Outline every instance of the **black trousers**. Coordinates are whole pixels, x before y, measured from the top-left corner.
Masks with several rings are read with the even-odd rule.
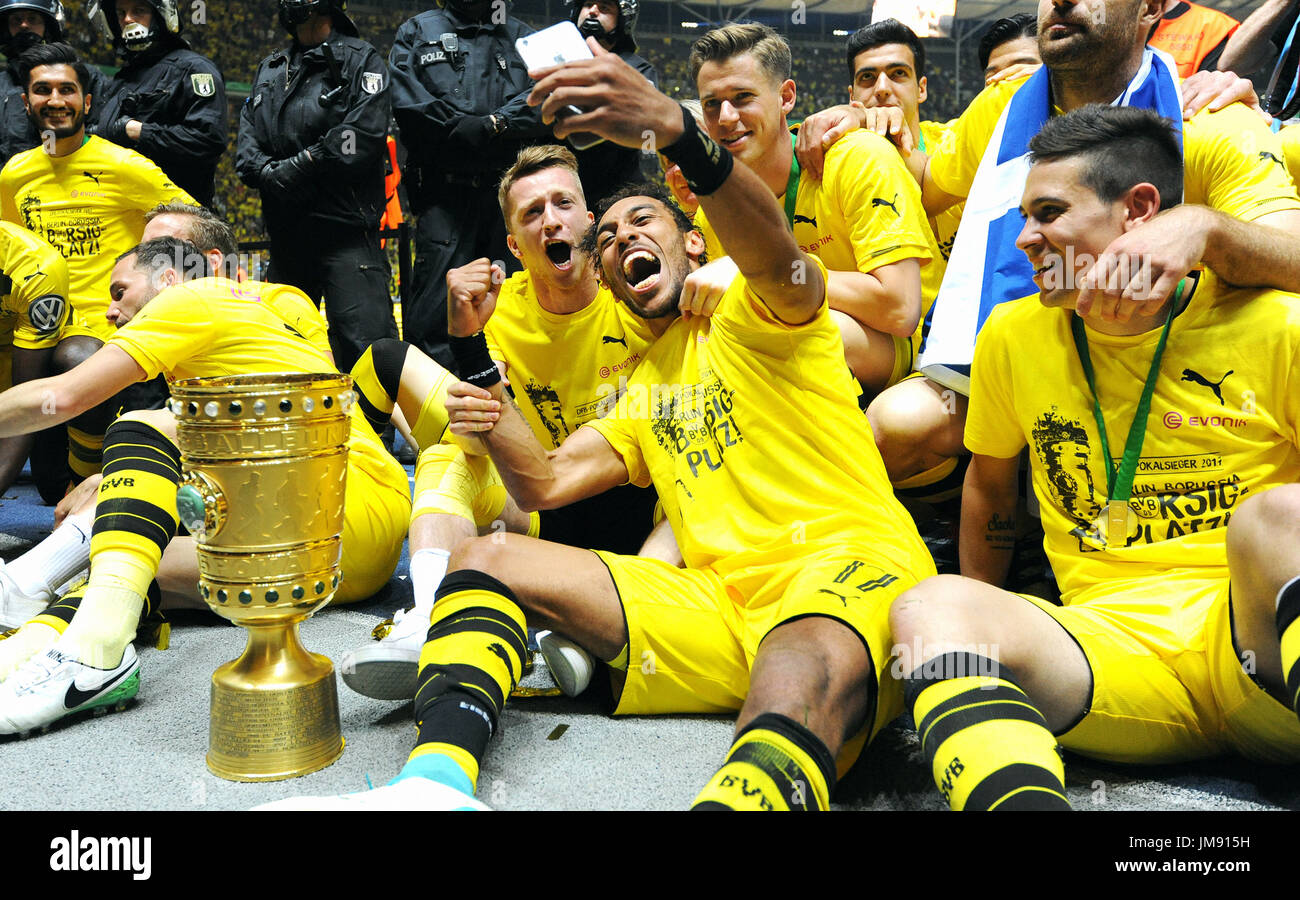
[[[289,284],[301,290],[319,306],[323,299],[329,326],[329,339],[338,370],[348,372],[370,344],[382,338],[397,338],[397,332],[389,286],[389,266],[379,243],[378,229],[348,228],[343,226],[323,228],[309,225],[291,233],[271,233],[271,260],[267,277],[270,282]]]
[[[497,200],[494,176],[482,176],[482,185],[448,182],[439,185],[437,203],[417,217],[412,288],[403,303],[403,338],[449,369],[454,371],[447,340],[446,276],[448,271],[483,257],[499,262],[508,274],[521,270],[520,263],[509,253],[506,243],[506,229]]]

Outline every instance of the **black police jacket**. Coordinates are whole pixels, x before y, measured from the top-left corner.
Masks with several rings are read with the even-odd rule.
[[[40,142],[40,136],[27,113],[23,99],[24,87],[15,80],[12,68],[7,67],[0,71],[0,168],[16,154],[37,146]],[[96,67],[90,66],[90,82],[89,87],[92,98],[91,108],[86,118],[87,127],[92,129],[97,122],[99,109],[108,91],[108,81]]]
[[[245,184],[261,191],[265,224],[273,236],[310,223],[377,227],[385,204],[384,167],[390,110],[389,73],[380,55],[365,41],[333,31],[324,43],[305,51],[296,43],[263,59],[241,112],[235,162],[237,174]],[[307,184],[286,194],[261,181],[265,166],[293,157],[306,148],[311,154],[310,162],[304,161]]]
[[[550,135],[537,110],[525,104],[532,85],[514,42],[533,30],[513,17],[503,24],[481,23],[449,9],[431,9],[408,20],[397,29],[389,59],[393,80],[393,110],[408,157],[403,177],[417,213],[436,199],[440,173],[493,176],[512,164],[520,148]],[[484,118],[494,114],[504,121],[504,131],[493,135],[487,127],[452,132],[464,117]],[[454,35],[455,47],[448,47],[443,35]]]
[[[131,148],[152,160],[177,185],[206,206],[213,201],[216,163],[228,144],[226,96],[221,72],[211,60],[191,50],[183,40],[177,39],[167,45],[131,55],[111,81],[111,94],[100,107],[97,134]],[[139,141],[132,141],[113,128],[124,116],[140,121],[143,125]]]

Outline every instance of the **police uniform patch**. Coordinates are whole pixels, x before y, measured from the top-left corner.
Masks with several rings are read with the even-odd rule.
[[[191,75],[191,84],[196,95],[204,97],[209,97],[215,95],[215,81],[213,76],[208,73],[196,73]]]
[[[28,317],[36,331],[44,336],[56,331],[63,322],[67,308],[65,298],[56,294],[47,294],[31,301],[28,307]]]
[[[377,94],[382,88],[383,84],[382,73],[366,71],[362,73],[362,90],[368,94]]]

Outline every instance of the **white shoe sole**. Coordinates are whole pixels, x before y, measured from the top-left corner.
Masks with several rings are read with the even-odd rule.
[[[566,696],[575,697],[582,693],[589,686],[594,673],[594,663],[590,654],[568,639],[553,632],[538,632],[537,639],[538,646],[555,681]]]
[[[341,658],[339,668],[344,683],[354,691],[364,696],[382,700],[412,700],[416,694],[420,651],[387,646],[377,643],[347,653]]]

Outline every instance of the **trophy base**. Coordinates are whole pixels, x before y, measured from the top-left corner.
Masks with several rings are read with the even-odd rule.
[[[326,657],[306,651],[298,640],[296,622],[288,627],[249,627],[249,644],[241,657],[218,668],[212,676],[209,751],[206,760],[209,771],[226,780],[248,782],[283,780],[308,774],[332,764],[343,753],[344,739],[341,732],[333,664]]]

